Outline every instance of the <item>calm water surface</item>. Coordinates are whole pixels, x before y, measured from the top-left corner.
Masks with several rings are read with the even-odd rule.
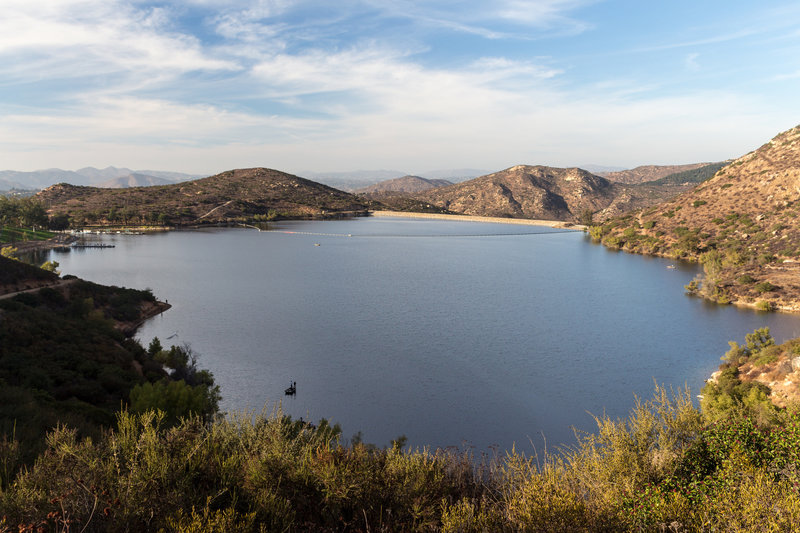
[[[282,223],[267,233],[248,229],[209,229],[150,235],[101,237],[116,248],[52,252],[63,272],[102,283],[150,289],[174,308],[143,325],[138,336],[145,345],[156,335],[165,345],[189,343],[222,387],[224,410],[273,408],[280,402],[288,415],[339,422],[346,438],[361,430],[365,441],[383,445],[402,434],[415,446],[463,446],[536,449],[574,443],[573,428],[593,430],[591,413],[625,417],[637,396],[650,398],[654,382],[698,391],[732,340],[742,341],[745,334],[766,324],[779,341],[800,335],[800,320],[794,315],[764,314],[713,305],[684,295],[682,287],[697,274],[696,267],[684,264],[668,270],[669,260],[628,255],[590,244],[581,232],[558,232],[542,227],[428,220],[369,218],[356,220]],[[296,398],[282,395],[291,380],[299,384]]]

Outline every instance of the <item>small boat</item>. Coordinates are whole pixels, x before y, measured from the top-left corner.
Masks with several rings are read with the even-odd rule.
[[[320,243],[314,243],[314,246],[320,246]]]
[[[665,267],[668,269],[674,269],[676,268],[674,264],[672,264]]]
[[[295,395],[296,393],[296,382],[294,382],[286,389],[285,390],[285,395]]]

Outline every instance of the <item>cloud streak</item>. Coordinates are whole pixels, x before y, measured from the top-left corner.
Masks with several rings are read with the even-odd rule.
[[[593,29],[610,21],[587,15],[595,3],[572,0],[436,1],[345,0],[336,4],[315,0],[299,1],[191,0],[166,7],[145,1],[101,0],[7,1],[0,25],[0,153],[7,165],[28,169],[49,166],[117,165],[209,172],[256,164],[284,169],[337,170],[369,166],[403,168],[413,172],[436,167],[502,168],[519,163],[572,164],[589,161],[601,164],[678,162],[734,156],[751,146],[746,139],[774,134],[786,116],[785,106],[769,105],[762,96],[713,82],[684,91],[664,91],[663,80],[698,84],[699,52],[686,53],[686,46],[702,47],[704,68],[719,45],[752,37],[752,29],[734,27],[723,35],[687,38],[667,45],[646,41],[635,50],[647,58],[672,54],[676,70],[663,75],[664,63],[630,66],[630,54],[621,59],[613,48],[599,49]],[[784,64],[767,79],[779,87],[800,65]],[[559,52],[564,43],[582,54]]]

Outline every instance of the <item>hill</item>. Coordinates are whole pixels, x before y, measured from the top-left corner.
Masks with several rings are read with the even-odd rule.
[[[453,184],[452,182],[444,179],[428,179],[417,176],[408,175],[403,177],[386,180],[370,186],[360,188],[354,191],[356,194],[375,195],[398,193],[405,194],[412,194],[439,187],[449,186]]]
[[[605,179],[576,168],[564,169],[550,167],[518,165],[505,170],[446,187],[432,189],[416,196],[449,211],[478,216],[533,218],[556,220],[575,220],[584,210],[597,211],[610,205],[615,194],[614,186]]]
[[[119,188],[142,187],[160,185],[166,185],[174,183],[174,181],[149,175],[138,173],[131,173],[124,176],[117,177],[97,184],[96,187],[107,188]]]
[[[708,165],[708,163],[694,163],[696,164],[678,165],[646,165],[627,170],[607,172],[600,172],[599,175],[615,183],[634,184],[639,184],[654,181],[672,174],[696,169]]]
[[[656,254],[702,262],[706,275],[687,288],[691,291],[722,303],[731,302],[767,309],[773,308],[800,311],[800,230],[796,221],[800,212],[800,127],[795,127],[778,135],[760,148],[739,158],[720,170],[711,178],[690,191],[648,210],[612,220],[601,227],[593,228],[592,235],[607,245],[638,253]]]
[[[588,213],[592,213],[596,221],[619,215],[630,210],[652,205],[685,191],[692,185],[676,184],[653,185],[649,184],[635,185],[617,184],[578,168],[567,169],[542,166],[519,165],[505,170],[449,186],[433,189],[415,194],[414,198],[451,212],[479,216],[545,219],[567,221],[585,220]]]
[[[352,195],[303,178],[264,168],[252,168],[227,171],[211,177],[170,185],[121,189],[107,189],[58,184],[41,191],[37,196],[45,205],[51,215],[68,214],[75,225],[104,224],[185,224],[214,223],[260,219],[318,217],[365,212],[368,204]]]
[[[725,162],[711,163],[706,165],[688,170],[677,172],[648,183],[655,185],[693,183],[700,183],[714,176],[720,169],[729,164],[729,162]]]

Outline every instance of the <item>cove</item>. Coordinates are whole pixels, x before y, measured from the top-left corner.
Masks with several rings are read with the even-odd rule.
[[[528,452],[574,443],[573,429],[591,432],[595,426],[591,414],[626,417],[636,396],[650,398],[654,382],[677,388],[688,385],[696,395],[732,339],[741,342],[745,334],[767,325],[778,342],[800,335],[799,317],[718,306],[685,295],[682,287],[698,273],[697,267],[662,259],[630,255],[591,244],[582,232],[566,232],[543,227],[417,219],[367,218],[335,221],[289,222],[270,225],[271,231],[237,228],[214,228],[147,235],[111,235],[97,238],[116,247],[48,252],[63,272],[100,283],[150,289],[173,306],[169,311],[145,323],[137,335],[144,345],[157,335],[164,345],[189,343],[200,356],[200,366],[211,369],[223,392],[222,410],[269,410],[280,404],[287,415],[341,424],[344,438],[361,431],[364,441],[382,445],[403,434],[412,446],[516,449]],[[297,395],[284,397],[284,388],[296,380]]]

